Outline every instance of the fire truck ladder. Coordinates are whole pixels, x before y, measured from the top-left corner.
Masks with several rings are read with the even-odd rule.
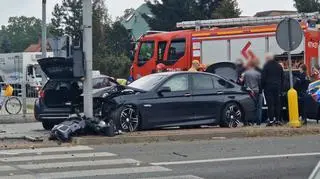
[[[300,21],[317,20],[320,18],[320,16],[319,12],[315,12],[313,13],[305,13],[290,15],[277,16],[265,17],[251,17],[239,18],[219,19],[207,20],[189,21],[185,21],[177,23],[176,26],[179,28],[195,28],[199,31],[201,27],[212,27],[227,26],[246,25],[250,25],[269,24],[278,23],[282,20],[286,18],[292,18]]]

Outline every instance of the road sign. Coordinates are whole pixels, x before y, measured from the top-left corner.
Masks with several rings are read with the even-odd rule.
[[[299,22],[293,19],[289,18],[286,18],[280,22],[277,28],[276,35],[276,39],[279,46],[284,50],[288,52],[289,69],[290,79],[290,88],[291,88],[288,92],[288,97],[289,119],[290,117],[289,125],[292,127],[301,127],[301,123],[299,119],[299,114],[298,101],[297,92],[293,87],[292,63],[291,56],[291,52],[299,47],[302,41],[303,36],[303,32],[299,23]]]
[[[295,20],[290,18],[287,18],[282,21],[279,24],[277,28],[276,35],[276,39],[279,46],[285,51],[292,51],[298,48],[302,41],[303,37],[303,32],[300,25],[298,21]]]

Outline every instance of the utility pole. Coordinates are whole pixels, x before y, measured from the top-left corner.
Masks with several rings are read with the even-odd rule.
[[[42,0],[42,40],[41,44],[42,54],[42,58],[46,58],[47,56],[47,37],[46,32],[47,34],[46,19],[46,0]],[[46,77],[44,73],[42,71],[42,85],[44,85],[46,81]]]
[[[92,118],[93,116],[93,109],[92,88],[92,1],[90,0],[83,0],[83,47],[85,63],[85,71],[84,92],[84,112],[86,116],[87,117]]]

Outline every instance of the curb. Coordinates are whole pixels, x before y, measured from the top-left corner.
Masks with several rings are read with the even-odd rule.
[[[114,144],[141,143],[151,143],[173,141],[183,141],[206,140],[221,140],[234,138],[263,137],[287,137],[291,136],[312,135],[320,135],[320,127],[314,127],[296,128],[298,129],[281,127],[282,128],[251,128],[233,129],[217,130],[217,128],[213,129],[201,129],[173,131],[160,131],[157,135],[157,132],[141,132],[130,134],[125,134],[120,136],[114,137],[102,137],[96,136],[76,137],[72,139],[72,144],[77,145],[91,145]]]

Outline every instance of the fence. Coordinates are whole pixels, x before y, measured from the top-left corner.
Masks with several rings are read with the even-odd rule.
[[[2,82],[4,83],[0,83],[1,90],[0,101],[0,124],[2,121],[11,120],[12,120],[13,123],[15,120],[34,120],[33,114],[34,112],[34,104],[37,98],[38,98],[38,94],[41,87],[35,86],[33,86],[27,83],[10,83]],[[6,84],[10,84],[13,88],[13,95],[9,97],[8,97],[4,95],[4,91]]]

